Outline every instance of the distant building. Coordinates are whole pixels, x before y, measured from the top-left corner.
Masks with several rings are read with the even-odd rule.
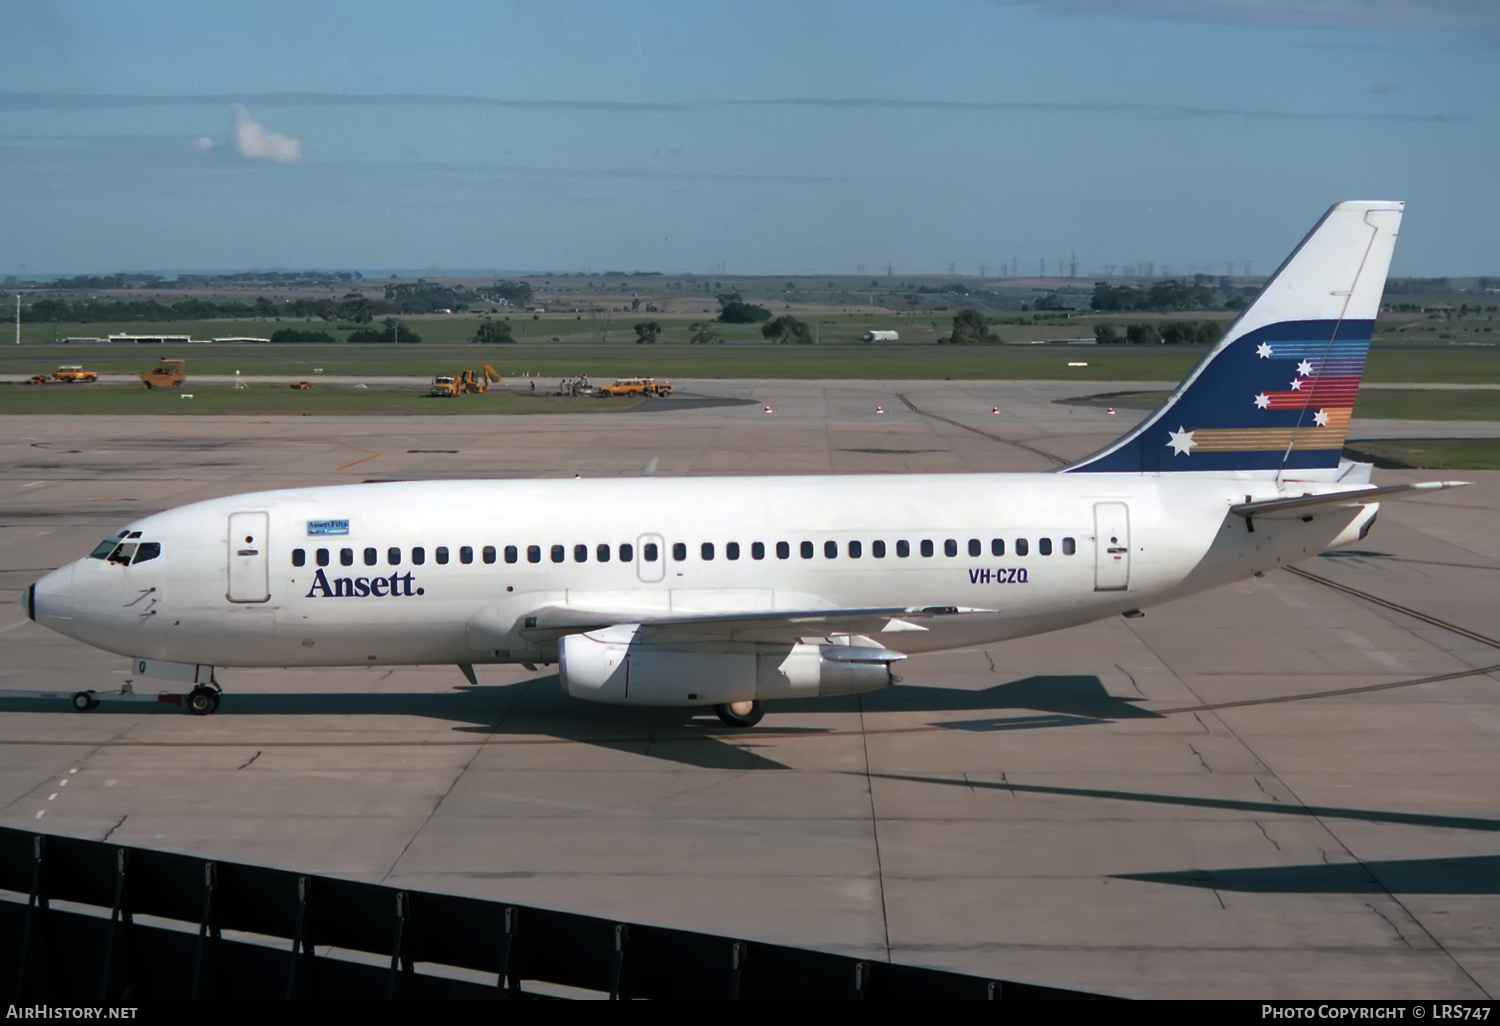
[[[161,344],[189,344],[193,340],[187,335],[139,335],[120,333],[108,335],[108,343]]]

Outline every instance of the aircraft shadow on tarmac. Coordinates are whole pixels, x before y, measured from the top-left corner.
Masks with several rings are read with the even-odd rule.
[[[302,692],[258,693],[227,690],[217,716],[406,716],[457,721],[456,732],[546,737],[622,751],[704,768],[785,769],[784,765],[754,752],[756,736],[819,735],[834,729],[819,727],[779,727],[764,721],[756,728],[730,730],[706,709],[658,709],[609,706],[572,699],[562,693],[556,674],[514,684],[463,686],[447,692]],[[1112,697],[1096,676],[1032,676],[977,690],[901,684],[880,691],[841,697],[765,703],[767,712],[832,713],[981,713],[986,715],[930,724],[940,728],[985,732],[1096,724],[1123,719],[1156,719],[1160,715],[1138,707],[1139,699]],[[100,709],[87,714],[177,712],[176,706],[112,703],[103,695]],[[0,712],[37,710],[36,700],[0,697]]]
[[[1032,784],[1007,779],[999,781],[983,780],[968,774],[961,778],[870,772],[872,778],[966,789],[971,792],[1007,793],[1011,796],[1030,795],[1235,811],[1269,816],[1336,819],[1500,833],[1500,819],[1372,809],[1285,803],[1273,800],[1267,801],[1193,795],[1179,795],[1111,789]],[[1207,871],[1185,871],[1181,873],[1128,877],[1132,879],[1153,879],[1185,885],[1219,886],[1215,884],[1199,884],[1194,874]],[[1312,868],[1339,868],[1333,865]]]
[[[1473,856],[1209,870],[1203,869],[1119,875],[1115,878],[1237,892],[1262,893],[1435,894],[1474,895],[1500,895],[1500,855]]]

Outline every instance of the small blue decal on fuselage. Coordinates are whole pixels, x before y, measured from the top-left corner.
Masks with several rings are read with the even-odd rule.
[[[307,535],[311,537],[334,536],[347,536],[350,532],[350,521],[346,519],[328,519],[324,520],[308,520],[307,525]]]

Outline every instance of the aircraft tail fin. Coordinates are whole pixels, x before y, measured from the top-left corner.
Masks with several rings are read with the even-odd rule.
[[[1245,472],[1323,471],[1337,469],[1359,386],[1404,206],[1396,201],[1346,201],[1332,207],[1292,253],[1204,359],[1153,414],[1116,442],[1061,471],[1070,473]]]

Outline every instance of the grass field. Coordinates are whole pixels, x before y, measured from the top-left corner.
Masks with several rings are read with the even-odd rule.
[[[337,387],[302,390],[263,385],[236,389],[229,385],[194,386],[190,383],[181,390],[116,387],[65,386],[36,387],[0,385],[0,414],[185,415],[321,416],[589,413],[626,410],[644,401],[637,398],[604,399],[521,395],[493,390],[485,394],[435,399],[415,389]]]
[[[1347,458],[1374,463],[1378,467],[1390,469],[1420,468],[1425,469],[1500,470],[1500,438],[1481,439],[1397,439],[1359,442],[1345,447],[1344,454]]]
[[[50,372],[63,363],[77,363],[102,372],[137,372],[149,369],[161,355],[187,358],[189,374],[285,374],[311,378],[319,367],[327,373],[431,376],[489,362],[509,378],[529,373],[551,380],[585,373],[595,381],[638,374],[669,378],[889,379],[1142,381],[1181,379],[1205,353],[1201,347],[1058,345],[939,346],[928,343],[824,343],[813,346],[773,345],[747,339],[756,331],[737,326],[744,339],[714,346],[695,346],[669,340],[649,346],[621,340],[601,344],[591,335],[570,334],[566,341],[482,346],[459,342],[426,341],[418,345],[195,345],[191,346],[57,345],[41,341],[0,347],[0,374],[27,375]],[[1379,382],[1500,383],[1500,350],[1482,347],[1377,345],[1371,352],[1365,380]],[[211,322],[205,332],[189,324],[176,327],[196,334],[266,333],[264,322]]]

